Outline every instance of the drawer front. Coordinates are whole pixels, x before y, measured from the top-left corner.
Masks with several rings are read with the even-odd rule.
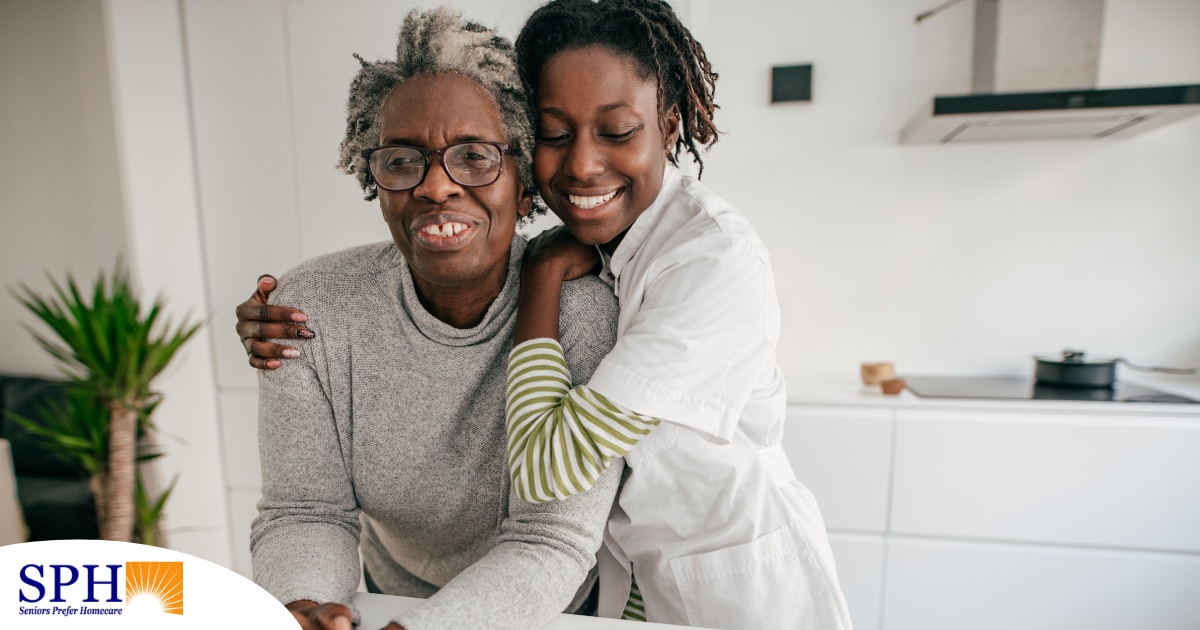
[[[891,531],[908,534],[1198,552],[1200,546],[1200,422],[1193,419],[1175,419],[1147,416],[1097,417],[1069,414],[1031,414],[898,410]]]
[[[1141,628],[1160,630],[1194,630],[1200,626],[1200,556],[1179,554],[1069,549],[1040,546],[893,539],[888,542],[883,630],[1061,630],[1065,629],[1118,630]]]
[[[815,494],[828,528],[835,531],[882,533],[886,530],[890,479],[893,421],[893,410],[889,408],[870,408],[803,406],[791,406],[789,410],[784,432],[783,445],[799,480]]]

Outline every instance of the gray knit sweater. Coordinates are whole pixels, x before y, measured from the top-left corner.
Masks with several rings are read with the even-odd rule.
[[[592,491],[565,501],[531,505],[510,494],[504,427],[505,372],[514,326],[524,239],[513,239],[507,282],[478,327],[458,330],[431,316],[419,303],[407,265],[392,242],[363,246],[305,261],[282,277],[271,301],[303,309],[317,338],[297,344],[304,357],[259,375],[259,440],[264,492],[250,536],[255,580],[282,603],[303,599],[348,604],[359,583],[359,550],[372,579],[384,593],[429,598],[426,603],[397,615],[396,621],[410,630],[433,628],[535,628],[578,601],[580,586],[588,578],[623,466],[612,467]],[[563,286],[561,336],[574,384],[584,384],[615,341],[617,305],[611,290],[593,276]]]

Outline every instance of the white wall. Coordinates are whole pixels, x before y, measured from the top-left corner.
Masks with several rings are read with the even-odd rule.
[[[0,300],[0,372],[52,376],[58,374],[52,360],[17,322],[32,324],[34,320],[6,291],[20,281],[43,293],[49,289],[46,272],[60,279],[70,269],[80,281],[90,282],[101,268],[110,269],[126,243],[121,193],[117,177],[116,150],[101,11],[99,2],[56,0],[44,2],[0,1],[0,206],[0,285],[5,291]]]
[[[783,314],[780,360],[790,380],[811,372],[853,378],[860,360],[894,360],[901,372],[1029,374],[1029,354],[1073,346],[1157,364],[1200,365],[1200,196],[1200,116],[1128,140],[1001,143],[972,146],[898,146],[897,131],[930,95],[968,92],[971,3],[964,3],[916,26],[914,15],[938,3],[924,0],[821,2],[813,0],[732,3],[696,0],[693,10],[698,34],[718,72],[718,126],[726,132],[707,161],[705,181],[749,216],[772,254]],[[1200,83],[1200,3],[1193,0],[1107,0],[1099,79],[1100,87]],[[813,103],[769,105],[770,65],[814,62]]]
[[[163,482],[178,477],[178,484],[166,510],[164,528],[169,546],[225,566],[233,566],[227,494],[222,472],[223,463],[215,376],[212,354],[213,335],[206,281],[202,228],[199,218],[193,127],[180,3],[160,0],[105,0],[103,4],[114,107],[114,123],[129,242],[129,255],[145,295],[163,295],[173,315],[205,323],[155,385],[165,398],[154,414],[165,456],[156,461]]]

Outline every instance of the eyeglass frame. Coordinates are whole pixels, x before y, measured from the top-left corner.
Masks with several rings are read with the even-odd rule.
[[[431,169],[431,156],[436,154],[443,170],[452,182],[460,186],[472,188],[488,186],[493,184],[500,179],[504,171],[504,158],[511,146],[507,143],[479,140],[470,140],[450,144],[438,149],[431,150],[409,145],[383,145],[363,150],[359,153],[364,159],[372,182],[380,189],[392,192],[400,192],[414,189],[422,184]],[[465,184],[457,180],[445,163],[445,153],[455,147],[470,144],[484,144],[492,146],[500,152],[500,166],[494,180],[485,184]],[[381,149],[405,148],[415,150],[425,158],[425,167],[420,178],[412,187],[394,189],[386,187],[379,183],[371,168],[371,155]]]

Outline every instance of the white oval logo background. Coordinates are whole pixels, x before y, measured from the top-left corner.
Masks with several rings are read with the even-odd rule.
[[[28,542],[0,547],[0,629],[133,628],[159,629],[190,628],[242,628],[295,630],[298,626],[288,611],[268,593],[243,576],[209,561],[177,551],[131,543],[83,540]],[[57,607],[121,608],[121,615],[22,615],[20,609]],[[51,565],[75,566],[79,573],[78,580],[62,589],[63,602],[53,603],[55,580]],[[19,592],[32,599],[39,590],[21,579],[22,568],[30,564],[43,566],[41,575],[33,568],[26,574],[47,589],[38,602],[21,602]],[[123,565],[116,591],[121,603],[108,603],[112,587],[99,581],[111,577],[106,565]],[[87,574],[82,565],[99,565],[95,597],[100,603],[82,603],[88,596]],[[182,561],[182,602],[178,601],[177,570]],[[127,583],[136,596],[129,602],[125,601]],[[136,563],[132,578],[127,563]],[[170,614],[165,609],[178,611],[181,605],[183,614]],[[69,576],[69,568],[60,572]]]

